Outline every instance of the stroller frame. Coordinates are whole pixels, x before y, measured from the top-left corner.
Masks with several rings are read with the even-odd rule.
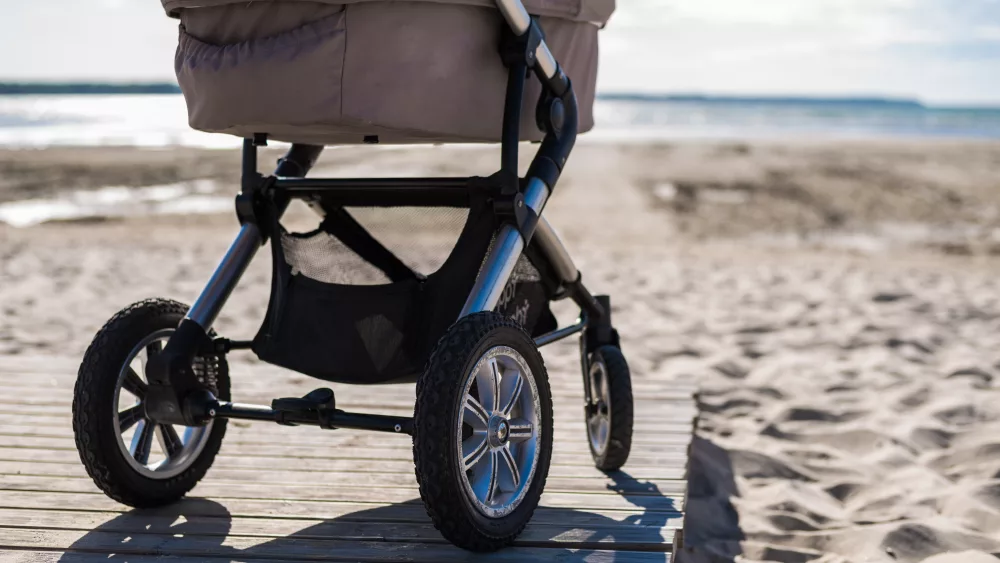
[[[241,230],[192,308],[167,299],[149,299],[124,308],[99,330],[82,361],[74,393],[73,426],[80,458],[96,485],[115,500],[134,507],[157,507],[181,499],[204,477],[221,445],[228,419],[262,420],[283,424],[376,431],[412,435],[415,474],[423,503],[436,528],[453,544],[473,551],[493,551],[513,543],[530,519],[541,498],[552,457],[553,414],[548,375],[538,348],[579,333],[588,445],[597,469],[616,470],[626,462],[631,446],[633,411],[630,373],[612,323],[609,297],[592,295],[555,231],[541,215],[574,145],[578,131],[578,107],[572,84],[549,51],[537,22],[530,17],[519,0],[495,0],[507,24],[499,50],[508,73],[502,129],[500,170],[487,178],[305,178],[325,147],[294,143],[269,176],[258,172],[258,148],[268,143],[266,134],[257,134],[243,143],[241,190],[234,201]],[[333,236],[388,276],[395,286],[455,295],[434,313],[441,300],[415,312],[413,318],[432,313],[433,325],[417,325],[424,337],[411,355],[426,362],[416,381],[416,399],[413,417],[348,412],[337,408],[334,391],[321,387],[302,397],[275,398],[269,406],[231,403],[227,353],[250,348],[263,360],[319,378],[346,383],[389,383],[406,381],[376,367],[377,378],[352,363],[351,348],[337,348],[336,328],[329,330],[316,318],[354,321],[347,305],[339,310],[328,301],[307,301],[291,314],[272,314],[293,291],[282,255],[285,235],[279,220],[292,199],[304,199],[343,230]],[[396,282],[401,272],[417,275],[342,210],[353,206],[470,208],[470,213],[459,241],[474,239],[477,258],[485,252],[483,263],[468,262],[471,250],[454,260],[466,269],[441,269],[425,278]],[[276,263],[267,320],[285,318],[302,333],[262,330],[254,341],[236,341],[216,336],[211,327],[258,250],[270,240]],[[530,71],[543,83],[535,119],[545,134],[524,178],[518,176],[519,123],[525,84]],[[512,301],[522,253],[537,271],[545,297],[546,322],[513,320],[503,308]],[[576,323],[558,329],[547,301],[571,298],[582,310]],[[384,346],[371,332],[361,344],[368,359],[398,354],[399,340]],[[303,369],[293,361],[311,355],[321,347],[335,351]],[[154,435],[167,458],[150,464]],[[364,310],[360,323],[392,319]],[[344,369],[327,378],[317,364]],[[461,286],[434,285],[438,279],[460,279]],[[286,338],[270,349],[266,347],[274,333]],[[419,366],[404,363],[406,373],[420,372]],[[472,286],[456,319],[462,293]],[[139,369],[132,367],[142,353],[146,360]],[[121,407],[130,394],[135,402]],[[174,425],[184,427],[182,440]]]
[[[266,145],[267,135],[256,135],[254,139],[244,139],[241,192],[236,199],[236,213],[243,226],[206,286],[161,353],[146,368],[149,387],[145,411],[152,420],[169,424],[200,425],[213,418],[249,419],[392,432],[412,433],[412,418],[334,411],[324,418],[311,413],[287,413],[267,407],[220,402],[198,384],[189,365],[200,350],[224,354],[232,349],[250,349],[251,342],[209,338],[208,334],[221,309],[260,248],[273,233],[268,233],[264,217],[265,194],[271,194],[279,218],[291,199],[323,197],[324,203],[359,206],[429,206],[468,207],[468,178],[413,178],[313,179],[304,177],[325,147],[294,143],[271,176],[263,176],[257,170],[257,147]],[[508,68],[508,82],[502,131],[501,170],[490,178],[496,188],[492,194],[495,210],[510,217],[501,229],[459,317],[494,309],[525,247],[530,244],[547,263],[543,271],[560,290],[556,297],[571,297],[582,309],[578,323],[534,338],[539,347],[587,330],[588,348],[617,343],[617,336],[611,328],[607,300],[595,298],[582,283],[581,276],[553,227],[540,215],[576,141],[577,131],[577,106],[572,84],[553,57],[536,22],[528,14],[520,0],[496,0],[509,27],[501,46],[501,55]],[[524,179],[518,179],[517,167],[520,111],[526,75],[531,70],[544,86],[537,110],[539,125],[546,133]],[[591,401],[590,385],[585,377],[586,400]]]

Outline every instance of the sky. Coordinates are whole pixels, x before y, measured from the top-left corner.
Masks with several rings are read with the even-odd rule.
[[[932,104],[1000,104],[1000,0],[618,0],[618,9],[602,35],[598,89],[604,92],[687,93],[746,95],[879,96],[916,98]],[[176,22],[165,17],[157,0],[0,0],[0,80],[172,80]]]

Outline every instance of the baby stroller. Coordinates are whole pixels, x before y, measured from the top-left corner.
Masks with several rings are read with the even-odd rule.
[[[168,13],[182,20],[175,68],[193,128],[243,137],[242,187],[235,201],[241,231],[193,307],[162,299],[145,300],[121,310],[99,332],[83,358],[75,390],[73,424],[80,457],[97,486],[115,500],[137,508],[164,505],[184,497],[205,474],[221,446],[228,418],[412,435],[416,477],[422,499],[435,526],[451,542],[468,550],[489,551],[511,544],[530,519],[544,488],[553,448],[553,402],[539,347],[579,333],[587,434],[594,462],[602,471],[620,468],[629,456],[632,430],[632,397],[629,371],[613,327],[608,296],[592,296],[542,210],[561,173],[579,132],[591,128],[598,30],[614,10],[614,0],[513,0],[266,0],[161,0]],[[501,142],[501,169],[489,177],[306,179],[325,144]],[[417,383],[413,417],[342,411],[329,388],[259,406],[231,402],[227,353],[249,349],[265,362],[338,384]],[[466,214],[455,247],[434,272],[421,272],[373,236],[351,208],[455,208]],[[270,298],[263,323],[252,341],[229,340],[214,333],[212,325],[257,251],[269,242],[273,265]],[[305,200],[323,219],[311,233],[290,233],[281,220],[292,199]],[[292,143],[272,175],[258,173],[258,149],[270,139]],[[582,309],[577,323],[559,329],[548,304],[568,297]],[[518,175],[518,141],[541,141],[525,178]],[[361,284],[326,279],[327,273],[372,272]]]

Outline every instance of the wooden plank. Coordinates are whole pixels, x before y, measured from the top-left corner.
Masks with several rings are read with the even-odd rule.
[[[397,450],[412,452],[412,441],[407,437],[387,438],[384,434],[355,431],[332,432],[326,431],[315,434],[300,428],[289,431],[285,435],[269,437],[241,429],[233,424],[227,431],[224,443],[224,452],[231,453],[250,447],[254,452],[263,450],[259,447],[306,448],[325,451],[330,448],[363,447],[377,447],[382,450]],[[16,426],[1,426],[0,431],[0,444],[10,447],[23,447],[32,445],[49,446],[63,450],[66,446],[52,439],[64,440],[71,444],[75,443],[68,429],[52,427]],[[632,459],[638,459],[647,454],[685,454],[688,447],[687,441],[668,441],[664,443],[646,443],[632,451]],[[590,453],[588,445],[581,436],[576,439],[559,441],[553,445],[558,452]]]
[[[378,473],[367,471],[330,471],[325,473],[322,480],[314,480],[307,484],[294,480],[295,475],[281,470],[257,469],[222,469],[213,467],[206,476],[207,482],[222,484],[252,484],[259,488],[280,485],[321,488],[345,486],[391,488],[400,488],[417,491],[417,484],[414,473]],[[546,483],[546,491],[593,493],[598,492],[606,493],[612,491],[632,495],[657,494],[682,495],[685,491],[687,481],[676,479],[641,481],[635,480],[625,472],[616,472],[609,475],[601,473],[594,476],[561,478],[549,476]],[[52,478],[68,478],[90,480],[81,464],[57,464],[43,463],[27,465],[20,462],[0,462],[0,475],[28,475]]]
[[[683,418],[675,422],[655,422],[637,421],[634,427],[636,434],[648,441],[656,441],[657,437],[663,433],[672,433],[686,435],[690,435],[691,421]],[[68,428],[71,423],[71,416],[68,410],[65,415],[31,415],[32,424],[42,426]],[[555,433],[574,433],[578,437],[584,436],[585,426],[582,416],[578,418],[568,418],[556,420],[554,426]],[[256,422],[254,426],[254,432],[270,434],[288,432],[288,428],[281,428],[274,423]],[[0,413],[0,426],[8,424],[23,424],[27,415],[21,414]]]
[[[0,528],[0,548],[46,548],[103,553],[159,555],[168,554],[192,557],[245,557],[252,560],[263,558],[290,560],[367,561],[383,561],[388,560],[418,562],[464,561],[475,562],[482,561],[520,563],[534,561],[576,559],[581,553],[565,549],[561,555],[557,550],[541,548],[513,548],[486,555],[467,552],[449,545],[420,543],[327,540],[303,539],[291,537],[270,539],[247,537],[175,536],[141,533],[132,534],[126,538],[114,532],[63,530],[28,530]],[[629,555],[628,561],[642,562],[668,560],[665,554],[637,552]],[[587,554],[587,561],[615,561],[624,552],[609,552],[592,558]]]
[[[55,356],[48,354],[30,354],[0,356],[0,366],[5,374],[16,377],[21,375],[68,376],[75,376],[81,361],[81,356]],[[252,353],[233,352],[227,358],[231,373],[240,373],[256,379],[298,382],[315,381],[307,376],[272,365],[258,361]],[[543,348],[543,355],[546,359],[550,379],[554,384],[560,382],[579,383],[580,377],[579,362],[575,347],[570,344],[573,349],[570,354],[556,356],[550,353],[551,348]],[[633,378],[639,381],[669,381],[669,378],[661,378],[656,371],[637,371]],[[697,386],[696,382],[682,380],[677,382],[678,386]]]
[[[296,459],[281,463],[269,463],[270,467],[290,472],[307,473],[325,473],[329,471],[366,471],[371,470],[383,472],[413,473],[413,460],[355,460],[333,459],[328,460],[306,459]],[[74,451],[0,447],[0,461],[15,461],[33,463],[56,463],[79,464],[79,455]],[[683,467],[672,466],[629,466],[628,474],[637,479],[683,479]],[[550,469],[550,475],[564,477],[596,476],[600,473],[590,465],[553,463]],[[241,457],[229,457],[224,455],[215,460],[214,467],[255,469],[261,465],[262,459]]]
[[[374,500],[370,502],[309,502],[261,499],[220,499],[191,497],[164,508],[144,510],[143,514],[175,514],[211,516],[219,514],[221,505],[233,516],[264,518],[286,518],[341,519],[359,521],[374,520],[400,522],[429,522],[424,506],[417,497],[405,502],[392,503]],[[630,524],[641,516],[648,525],[657,522],[676,526],[680,524],[681,512],[656,511],[648,513],[638,505],[631,510],[578,509],[539,506],[531,522],[576,527],[600,525],[609,526],[616,522]],[[129,508],[114,501],[99,493],[68,493],[25,491],[0,491],[0,508],[62,510],[69,509],[86,511],[127,512]]]
[[[170,514],[154,515],[142,513],[124,513],[12,509],[0,509],[0,523],[10,528],[75,530],[86,531],[95,529],[126,534],[141,533],[278,538],[293,535],[297,538],[436,543],[443,544],[447,542],[430,523],[382,522],[375,518],[364,521],[321,520],[312,518],[275,520],[232,516],[227,513],[209,516]],[[673,532],[653,525],[591,525],[584,527],[572,527],[554,524],[540,524],[531,522],[514,545],[527,546],[547,542],[584,549],[600,549],[662,551],[662,545],[672,542]]]
[[[254,484],[219,484],[207,480],[200,483],[193,493],[198,496],[225,499],[252,499],[294,501],[307,503],[348,502],[365,502],[394,503],[411,501],[418,496],[416,490],[396,488],[376,489],[348,485],[319,488],[300,487],[285,485],[273,485],[263,488]],[[540,502],[547,507],[632,511],[639,505],[646,511],[675,513],[680,510],[681,495],[633,495],[610,492],[599,493],[559,492],[546,489]],[[101,494],[91,481],[82,479],[54,479],[43,477],[20,475],[0,475],[0,491],[41,491],[48,492]]]
[[[355,386],[325,382],[304,376],[291,375],[279,369],[274,369],[262,374],[259,369],[248,372],[230,367],[234,393],[239,395],[254,394],[269,396],[274,393],[308,391],[321,386],[333,387],[339,397],[372,397],[372,389],[377,389],[377,396],[391,398],[408,398],[411,402],[415,396],[413,383],[387,386]],[[71,394],[77,375],[75,366],[72,371],[61,373],[20,373],[4,370],[0,377],[0,387],[8,387],[20,390],[37,389],[60,394]],[[668,379],[650,378],[636,375],[633,379],[633,388],[644,395],[648,393],[659,399],[682,399],[697,390],[697,386]],[[583,397],[582,380],[578,377],[553,379],[550,371],[550,387],[554,395]],[[0,370],[4,362],[0,361]]]
[[[22,414],[47,414],[70,411],[73,399],[70,391],[50,389],[20,388],[0,388],[4,398],[0,400],[0,410],[6,411],[11,408]],[[412,414],[415,402],[413,397],[397,397],[381,395],[376,391],[361,397],[337,392],[337,407],[348,411],[392,414]],[[657,420],[670,420],[680,415],[689,418],[697,412],[691,402],[692,393],[686,393],[680,396],[658,397],[653,394],[643,396],[642,402],[636,402],[635,412]],[[556,417],[583,417],[583,394],[569,394],[553,391],[553,408]],[[301,389],[285,392],[269,388],[259,393],[233,392],[233,398],[237,403],[247,404],[270,405],[274,398],[290,396],[301,396],[309,390]],[[637,394],[642,392],[634,390]]]
[[[8,550],[0,549],[0,562],[7,563],[96,563],[108,560],[109,556],[101,553],[71,552],[54,550],[42,551],[27,549]],[[622,562],[621,556],[632,555],[626,552],[582,551],[574,551],[570,557],[558,557],[559,561],[587,562],[591,563]],[[201,561],[236,563],[287,563],[290,559],[256,558],[249,558],[245,556],[219,556],[203,555],[198,557]],[[127,558],[128,563],[172,563],[179,560],[171,555],[152,555],[130,554]],[[670,563],[670,554],[652,556],[645,554],[636,554],[636,557],[646,557],[646,559],[637,559],[640,563],[651,562]],[[482,561],[491,562],[488,557]],[[561,555],[557,550],[556,555]]]
[[[266,422],[252,423],[240,421],[229,421],[222,451],[228,451],[227,445],[231,443],[250,445],[265,445],[278,443],[289,445],[306,445],[321,448],[333,447],[342,448],[367,445],[377,441],[383,447],[409,449],[413,446],[410,437],[345,429],[332,431],[311,427],[284,427]],[[633,435],[633,453],[647,452],[662,453],[687,450],[691,435],[677,432],[651,436],[637,433]],[[44,438],[72,436],[69,426],[37,426],[24,424],[27,420],[21,419],[19,425],[0,425],[0,435],[29,437],[36,436]],[[560,432],[557,427],[555,445],[562,451],[588,451],[585,434],[577,432]]]
[[[309,384],[284,384],[280,382],[256,381],[247,382],[240,380],[238,375],[233,376],[233,392],[240,402],[245,402],[251,397],[267,401],[284,393],[299,395],[321,386],[333,387],[338,397],[338,404],[350,400],[354,406],[365,405],[376,408],[385,404],[412,405],[415,395],[413,385],[401,385],[400,388],[383,386],[373,387],[350,387],[311,379]],[[24,374],[18,379],[0,376],[0,391],[7,396],[24,396],[38,398],[50,397],[61,402],[71,402],[76,376],[66,378],[37,380],[35,374]],[[697,389],[679,388],[667,383],[643,384],[637,381],[633,390],[644,398],[659,401],[683,401],[691,396]],[[553,397],[564,398],[578,405],[584,394],[580,382],[575,382],[570,386],[551,385]],[[375,395],[380,400],[374,401]]]
[[[660,404],[659,412],[639,412],[635,414],[636,419],[642,422],[636,423],[636,428],[650,429],[681,424],[690,427],[690,421],[696,413],[685,407],[674,407],[668,403]],[[45,405],[22,405],[0,405],[0,411],[7,415],[19,415],[22,419],[29,416],[33,418],[56,419],[65,418],[71,414],[71,406]],[[584,421],[583,409],[574,409],[567,411],[555,411],[553,419],[554,425],[563,429],[567,427],[582,428]],[[362,412],[398,416],[413,416],[413,409],[411,405],[404,408],[383,408],[357,409]]]
[[[355,444],[347,447],[336,447],[332,445],[296,446],[288,446],[277,443],[248,445],[234,444],[225,440],[222,455],[228,456],[244,456],[259,459],[330,459],[353,460],[412,460],[412,448],[408,441],[400,447],[390,448],[366,444],[362,445]],[[13,448],[77,451],[74,440],[70,438],[41,438],[13,437],[0,434],[0,447]],[[686,451],[679,446],[673,446],[673,450],[662,453],[649,452],[644,449],[630,455],[629,467],[654,466],[666,464],[682,464],[686,458]],[[589,450],[577,449],[568,452],[560,443],[554,447],[553,459],[555,463],[570,465],[593,466],[593,461]]]

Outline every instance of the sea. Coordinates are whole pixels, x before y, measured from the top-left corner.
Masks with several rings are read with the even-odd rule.
[[[767,98],[605,93],[598,96],[595,106],[595,129],[580,138],[581,143],[644,143],[699,139],[710,140],[907,138],[942,139],[1000,139],[1000,108],[953,108],[928,106],[915,101],[874,98]],[[5,85],[0,82],[0,149],[27,149],[60,146],[133,146],[153,148],[188,147],[227,149],[240,147],[240,140],[232,136],[199,132],[188,128],[186,105],[175,85]],[[53,198],[0,202],[0,223],[23,228],[48,221],[114,216],[187,213],[216,213],[231,208],[231,197],[219,195],[209,180],[158,186],[109,186],[95,190],[70,191]]]
[[[882,137],[1000,139],[1000,107],[937,107],[910,100],[869,98],[720,97],[688,95],[648,95],[609,93],[599,95],[595,105],[595,129],[581,138],[581,142],[646,142],[690,139],[871,138]],[[182,96],[170,85],[133,86],[67,85],[63,87],[15,88],[0,86],[0,147],[91,146],[132,146],[155,147],[180,146],[215,148],[238,147],[239,140],[229,136],[197,132],[188,128],[186,107]]]

